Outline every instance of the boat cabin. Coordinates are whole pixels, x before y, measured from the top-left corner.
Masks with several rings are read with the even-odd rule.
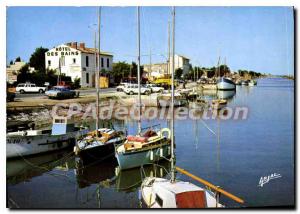
[[[54,135],[59,135],[66,134],[66,133],[75,131],[75,126],[73,120],[69,118],[65,117],[54,117],[53,120],[52,126],[52,130],[51,134]]]
[[[172,183],[168,180],[157,178],[159,179],[154,179],[147,184],[152,187],[152,194],[147,195],[149,198],[146,199],[149,204],[153,204],[153,207],[158,208],[195,208],[222,207],[209,192],[189,182],[175,181],[177,182]]]

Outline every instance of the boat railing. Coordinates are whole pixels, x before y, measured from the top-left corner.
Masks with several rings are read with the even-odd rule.
[[[161,124],[156,124],[154,125],[142,128],[141,127],[141,131],[145,130],[152,129],[155,127],[159,127],[159,130],[161,128]]]

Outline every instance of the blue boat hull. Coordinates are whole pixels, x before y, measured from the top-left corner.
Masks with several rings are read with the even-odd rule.
[[[217,83],[217,89],[220,90],[235,90],[236,88],[236,86],[234,82],[230,80],[225,78],[221,78]]]
[[[121,170],[134,168],[139,167],[143,165],[152,164],[162,159],[164,159],[170,156],[170,144],[166,144],[161,147],[154,148],[152,149],[135,152],[120,153],[116,153],[116,157],[120,168]],[[161,150],[162,148],[162,152],[161,154]]]

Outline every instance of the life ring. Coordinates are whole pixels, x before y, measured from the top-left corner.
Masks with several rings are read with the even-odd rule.
[[[161,132],[160,130],[162,136],[164,132],[167,132],[168,134],[167,138],[170,139],[171,137],[171,130],[168,128],[163,128],[162,130],[161,128]]]

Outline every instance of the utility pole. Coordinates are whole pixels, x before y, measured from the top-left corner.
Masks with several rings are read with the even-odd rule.
[[[95,35],[95,49],[96,57],[95,61],[96,81],[96,90],[97,94],[96,99],[96,117],[97,115],[96,124],[96,135],[98,138],[99,120],[99,100],[100,102],[99,95],[100,91],[99,87],[100,69],[100,32],[101,24],[100,20],[101,12],[101,7],[99,7],[98,12],[98,50],[97,52],[96,41],[96,32]],[[98,66],[97,64],[98,62]]]
[[[170,64],[170,21],[168,21],[168,53],[167,68],[167,75],[169,79]]]
[[[151,46],[150,48],[150,56],[149,54],[150,60],[150,64],[149,71],[151,72],[149,72],[151,76],[152,69],[152,65],[151,56]]]
[[[172,77],[171,92],[172,96],[171,101],[172,102],[171,107],[172,118],[171,121],[171,182],[174,183],[175,181],[175,162],[174,141],[174,83],[175,65],[175,57],[174,59],[175,51],[175,7],[173,7],[172,16],[173,14],[173,24],[172,35],[173,39],[172,48]]]

